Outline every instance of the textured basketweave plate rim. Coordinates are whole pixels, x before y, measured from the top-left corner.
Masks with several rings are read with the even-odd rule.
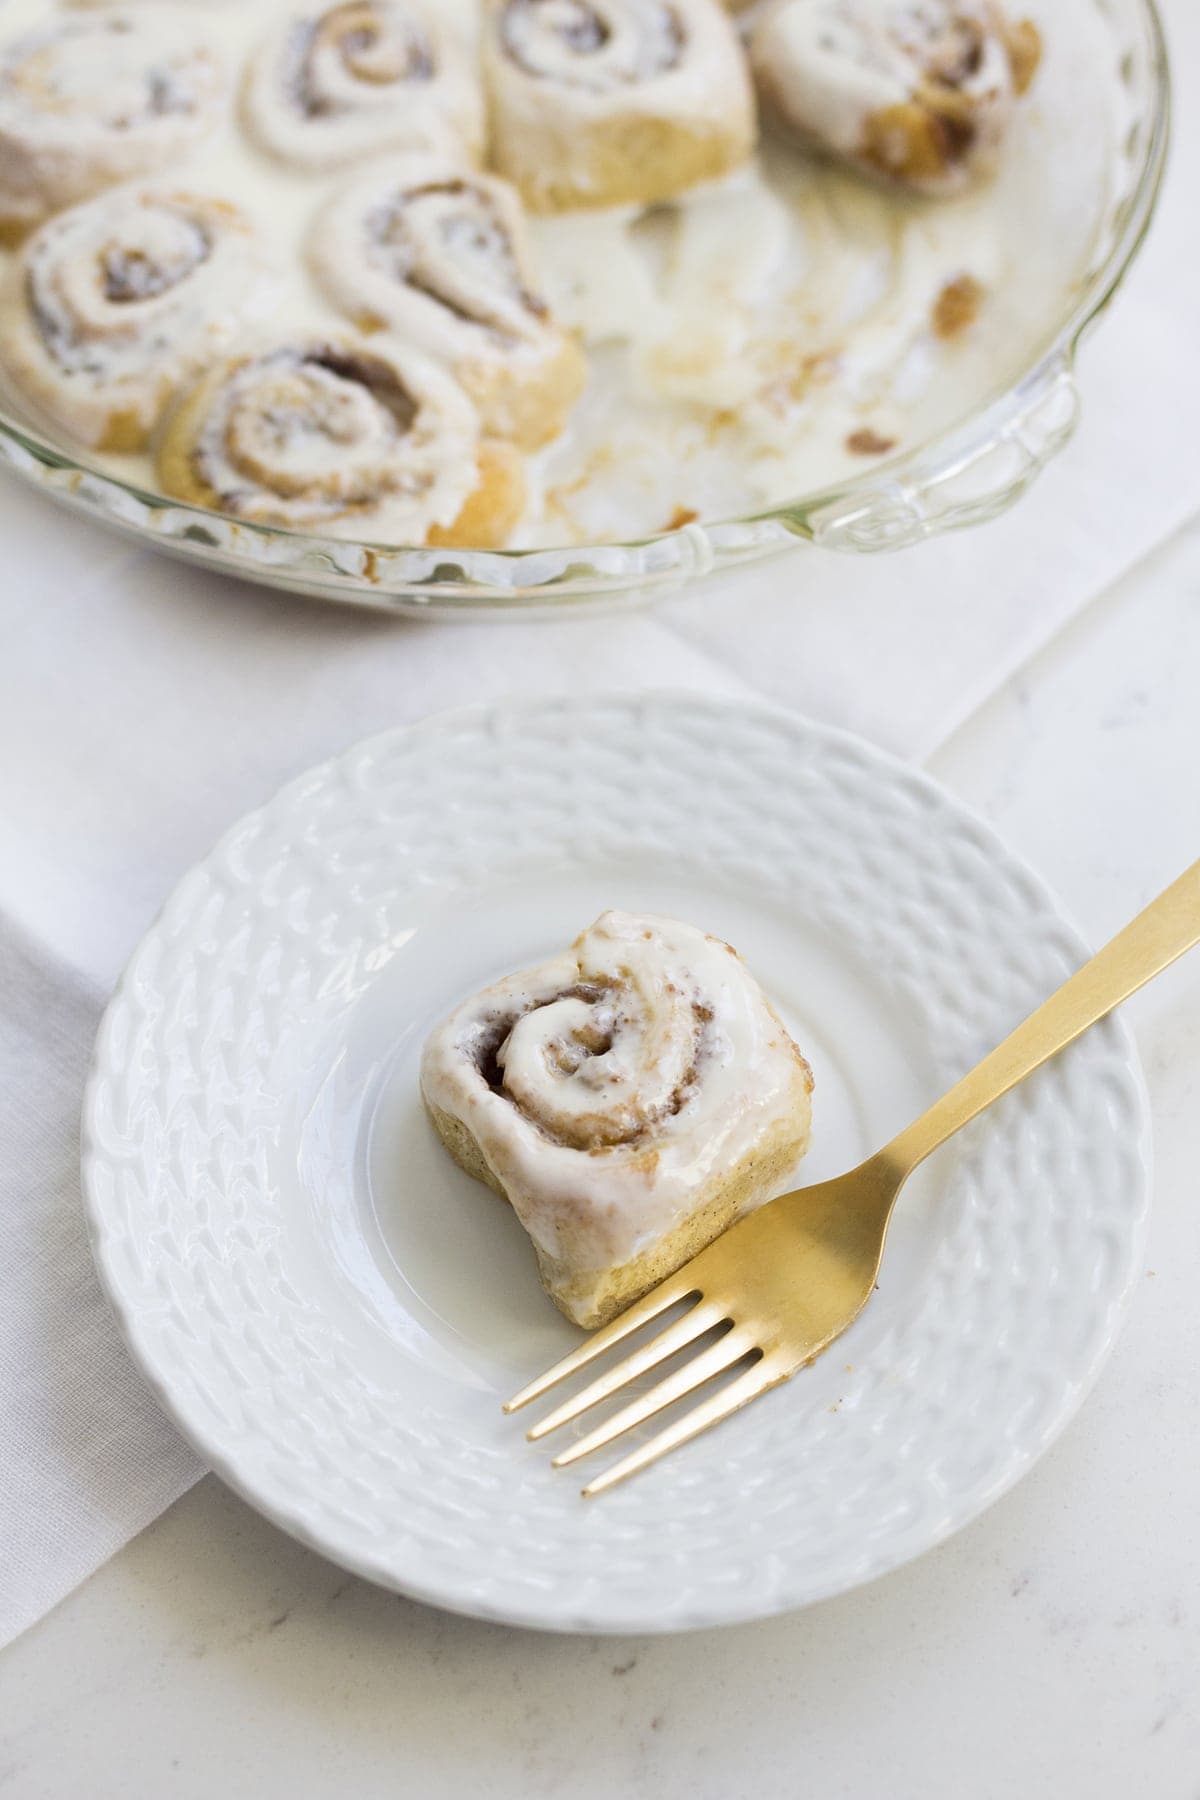
[[[848,1385],[837,1425],[789,1410],[792,1383],[722,1428],[720,1459],[700,1469],[698,1446],[600,1502],[587,1504],[532,1451],[497,1474],[460,1433],[449,1445],[419,1393],[403,1418],[387,1409],[274,1267],[268,1239],[236,1222],[221,1245],[198,1225],[187,1181],[167,1153],[181,1116],[198,1118],[236,1170],[254,1162],[229,1079],[291,1015],[319,1020],[337,979],[361,995],[389,906],[436,882],[501,879],[520,820],[539,846],[588,867],[639,848],[728,872],[791,901],[799,883],[810,922],[839,928],[922,1021],[947,1079],[968,1066],[1087,955],[1046,888],[977,817],[927,777],[856,738],[771,707],[666,692],[470,709],[384,734],[303,776],[234,828],[178,888],[126,970],[101,1027],[84,1105],[83,1186],[96,1263],[134,1356],[168,1413],[222,1479],[279,1526],[353,1572],[411,1597],[484,1618],[556,1631],[658,1632],[748,1621],[833,1596],[902,1565],[971,1521],[1018,1480],[1063,1430],[1099,1374],[1140,1270],[1150,1203],[1150,1116],[1133,1042],[1121,1021],[1109,1020],[976,1127],[952,1173],[954,1211],[914,1305]],[[226,1034],[236,1061],[192,1056],[199,1021],[234,1017],[258,918],[280,1001]],[[635,776],[633,818],[605,819],[601,803],[622,776]],[[299,915],[321,881],[338,900],[315,935]],[[670,844],[671,817],[686,818],[686,844]],[[579,808],[592,783],[585,844]]]

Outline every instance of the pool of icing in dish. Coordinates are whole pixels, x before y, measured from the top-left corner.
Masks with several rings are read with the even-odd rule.
[[[1111,209],[1121,106],[1116,44],[1096,0],[1027,0],[1016,10],[1036,20],[1046,46],[1043,64],[1018,112],[996,180],[948,202],[909,200],[768,138],[751,166],[668,207],[536,219],[533,228],[545,291],[562,320],[582,333],[592,362],[588,389],[563,437],[530,461],[530,505],[513,541],[516,547],[642,536],[697,517],[725,517],[769,507],[859,472],[877,458],[911,448],[969,414],[1026,367],[1072,301]],[[273,163],[234,126],[169,171],[170,181],[233,200],[247,213],[281,278],[272,331],[345,327],[308,276],[301,250],[314,214],[347,172],[313,175]],[[202,30],[238,68],[291,0],[206,9],[160,0],[154,14],[178,10],[182,30]],[[7,0],[0,18],[4,40],[47,20],[46,0]],[[144,455],[86,458],[118,477],[154,489],[153,461]],[[477,29],[479,0],[439,0],[439,14],[469,38]],[[938,309],[947,287],[967,303]]]

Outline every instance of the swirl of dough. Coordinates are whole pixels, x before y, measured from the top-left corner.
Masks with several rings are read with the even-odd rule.
[[[309,254],[315,271],[332,300],[364,329],[389,328],[446,364],[476,402],[485,430],[534,449],[557,435],[586,378],[584,359],[575,341],[557,326],[539,294],[523,210],[515,190],[496,178],[465,172],[438,158],[414,156],[389,159],[365,171],[331,201],[314,226]]]
[[[8,44],[0,53],[0,235],[17,236],[48,214],[129,177],[169,166],[212,129],[227,92],[222,64],[200,38],[150,7],[129,6],[55,21]]]
[[[994,169],[1018,98],[1032,81],[1040,54],[1040,37],[1031,22],[1011,22],[996,0],[775,0],[755,26],[751,40],[752,62],[764,103],[783,125],[802,138],[876,176],[932,195],[956,192]]]
[[[478,161],[484,136],[482,97],[478,80],[457,40],[439,27],[432,9],[410,0],[349,0],[344,4],[295,10],[271,33],[250,66],[243,96],[248,125],[261,144],[279,159],[306,168],[335,167],[390,148],[433,149]]]
[[[401,544],[451,541],[457,525],[484,545],[504,542],[524,498],[518,467],[481,442],[476,411],[456,382],[422,354],[392,340],[320,339],[269,343],[216,366],[184,401],[171,421],[159,454],[159,476],[167,493],[243,520]]]
[[[145,444],[175,390],[201,370],[213,352],[224,347],[269,291],[269,282],[255,252],[248,220],[224,201],[177,191],[129,187],[108,192],[50,219],[24,247],[14,269],[0,319],[0,361],[14,381],[71,435],[91,447],[134,451]]]
[[[599,92],[656,79],[680,66],[687,40],[683,17],[670,0],[507,0],[501,23],[502,40],[508,56],[530,75]]]
[[[788,1172],[808,1141],[812,1079],[807,1065],[745,966],[728,946],[687,925],[658,916],[608,912],[580,937],[571,951],[469,999],[429,1038],[422,1062],[422,1092],[438,1130],[462,1165],[506,1194],[534,1241],[548,1287],[569,1315],[590,1325],[663,1275]]]
[[[496,1058],[504,1089],[514,1104],[555,1140],[582,1150],[634,1144],[681,1112],[695,1088],[711,1011],[704,1001],[658,971],[649,979],[635,967],[624,972],[607,971],[591,983],[566,990],[515,1021]]]
[[[493,151],[497,168],[517,184],[528,203],[541,211],[622,204],[651,204],[726,173],[747,158],[757,136],[753,94],[737,30],[718,0],[499,0],[489,13],[484,38],[484,64],[492,101]]]

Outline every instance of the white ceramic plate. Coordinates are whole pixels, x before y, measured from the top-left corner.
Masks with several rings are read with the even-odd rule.
[[[606,905],[676,912],[739,946],[816,1066],[816,1129],[807,1177],[836,1173],[901,1126],[1068,974],[1085,950],[1043,888],[983,826],[932,783],[855,740],[774,711],[657,695],[466,712],[377,739],[303,778],[232,832],[178,890],[132,962],[102,1027],[85,1107],[85,1187],[98,1264],[137,1359],[182,1430],[229,1483],[283,1528],[369,1579],[464,1612],[552,1629],[654,1631],[744,1620],[832,1595],[902,1563],[968,1522],[1018,1478],[1062,1429],[1098,1372],[1139,1265],[1149,1190],[1146,1110],[1132,1046],[1120,1024],[1107,1023],[944,1152],[904,1198],[873,1306],[826,1358],[704,1440],[614,1494],[588,1504],[498,1402],[576,1340],[537,1285],[530,1248],[510,1211],[453,1167],[420,1112],[416,1067],[424,1034],[461,994],[563,946]]]

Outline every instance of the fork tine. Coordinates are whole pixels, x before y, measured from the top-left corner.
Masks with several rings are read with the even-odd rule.
[[[571,1421],[696,1340],[706,1332],[724,1322],[727,1316],[722,1307],[701,1301],[678,1320],[539,1421],[526,1433],[530,1441],[536,1441]]]
[[[606,1491],[643,1470],[668,1452],[685,1444],[723,1420],[786,1378],[789,1371],[768,1357],[757,1363],[729,1386],[694,1407],[682,1418],[595,1478],[582,1489],[583,1497],[590,1498]]]
[[[665,1408],[731,1368],[757,1347],[748,1333],[735,1327],[706,1351],[695,1357],[591,1432],[578,1440],[554,1458],[553,1467],[564,1467],[605,1446]]]
[[[504,1404],[503,1411],[509,1415],[535,1400],[550,1389],[588,1365],[607,1350],[678,1302],[700,1297],[695,1279],[687,1279],[686,1270],[661,1284],[587,1339],[576,1349]]]

